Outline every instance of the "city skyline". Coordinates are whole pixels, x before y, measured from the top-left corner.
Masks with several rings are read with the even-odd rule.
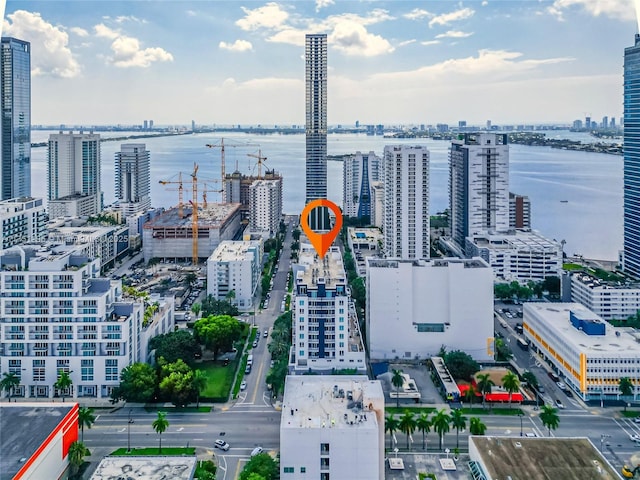
[[[330,0],[283,2],[119,2],[8,1],[2,34],[32,42],[32,120],[33,124],[84,123],[93,124],[142,123],[144,119],[154,118],[156,124],[248,124],[304,124],[304,34],[327,33],[331,64],[329,68],[328,105],[329,124],[426,123],[466,121],[471,124],[566,122],[582,118],[620,117],[622,113],[621,57],[629,39],[637,30],[632,2],[576,0],[501,2],[491,0],[462,2],[334,2]]]

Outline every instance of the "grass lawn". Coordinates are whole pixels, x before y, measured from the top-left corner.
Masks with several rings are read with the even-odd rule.
[[[525,413],[519,408],[496,408],[495,406],[491,408],[469,408],[465,407],[462,410],[465,415],[497,415],[516,416]]]
[[[427,413],[429,414],[435,412],[437,409],[433,407],[385,407],[385,413],[390,414],[403,415],[407,410],[410,412],[419,415],[423,413]]]
[[[176,413],[180,412],[189,413],[209,413],[213,408],[209,406],[203,406],[197,407],[193,406],[181,407],[145,406],[145,411],[150,412],[164,411],[170,413]]]
[[[158,447],[147,447],[145,448],[132,448],[130,453],[127,453],[127,448],[120,448],[111,453],[112,456],[155,456],[160,455]],[[195,447],[163,447],[161,455],[174,456],[191,455],[195,455]]]
[[[201,370],[207,378],[207,385],[201,394],[201,398],[212,397],[224,397],[228,396],[234,378],[235,368],[235,361],[226,366],[226,367],[218,363],[204,363],[197,368]]]
[[[580,270],[584,268],[582,265],[573,263],[566,263],[564,264],[563,265],[563,269],[569,271],[576,270]]]
[[[623,417],[630,418],[635,418],[640,416],[640,411],[634,411],[630,410],[624,411],[625,410],[621,411],[620,412]]]

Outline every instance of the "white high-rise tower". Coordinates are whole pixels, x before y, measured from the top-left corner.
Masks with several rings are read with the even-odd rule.
[[[119,202],[120,208],[125,218],[146,210],[151,207],[150,190],[150,153],[146,148],[146,144],[121,144],[121,152],[116,152],[115,157],[115,179],[116,197]]]

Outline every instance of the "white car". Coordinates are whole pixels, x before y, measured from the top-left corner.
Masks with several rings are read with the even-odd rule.
[[[224,451],[228,451],[230,447],[228,443],[220,439],[217,439],[214,443],[214,447],[220,449]]]
[[[242,381],[240,385],[240,390],[243,391],[245,390],[247,386],[247,382],[246,381]]]
[[[640,417],[635,417],[633,421],[635,422],[633,423],[640,423]]]
[[[263,451],[264,451],[262,447],[259,446],[255,448],[252,451],[250,456],[253,457],[259,454],[263,453]]]
[[[634,442],[640,442],[640,435],[636,434],[633,434],[629,436],[630,440]]]
[[[566,390],[567,388],[566,384],[560,381],[556,382],[557,387],[562,390]]]
[[[523,436],[532,438],[534,437],[537,437],[537,434],[534,432],[528,432]]]

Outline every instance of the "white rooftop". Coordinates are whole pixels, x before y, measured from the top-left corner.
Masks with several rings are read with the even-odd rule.
[[[560,244],[554,240],[550,240],[535,231],[515,230],[514,232],[506,233],[495,233],[476,235],[469,237],[476,246],[493,249],[526,250],[557,250],[561,248]]]
[[[286,379],[281,418],[281,428],[297,429],[302,428],[334,428],[343,429],[350,428],[378,430],[378,424],[375,411],[369,409],[370,403],[384,405],[384,396],[380,382],[369,380],[366,375],[340,376],[293,376],[289,375]]]
[[[235,261],[250,260],[254,254],[248,251],[259,247],[259,241],[222,241],[209,258],[210,261],[225,262]]]
[[[197,460],[196,456],[108,456],[102,459],[93,475],[91,476],[91,480],[131,479],[144,480],[153,480],[163,478],[169,478],[173,480],[190,480],[194,477]]]
[[[330,247],[323,259],[320,258],[311,244],[301,243],[297,265],[304,267],[297,270],[296,283],[306,285],[310,288],[315,288],[319,279],[324,279],[326,288],[335,288],[336,283],[342,284],[346,284],[346,276],[339,247],[335,246]]]

